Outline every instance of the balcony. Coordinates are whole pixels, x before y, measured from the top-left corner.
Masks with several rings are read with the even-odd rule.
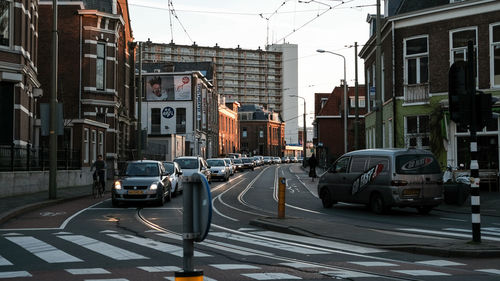
[[[407,103],[416,103],[429,102],[429,84],[427,83],[422,83],[420,84],[404,85],[404,102]]]

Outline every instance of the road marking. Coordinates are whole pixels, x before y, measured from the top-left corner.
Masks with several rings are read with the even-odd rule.
[[[210,235],[223,238],[251,244],[256,245],[287,251],[302,254],[327,254],[327,252],[312,249],[308,249],[303,247],[299,247],[285,244],[276,242],[268,241],[260,239],[252,238],[241,235],[234,234],[223,232],[211,232]]]
[[[482,272],[495,274],[500,275],[500,270],[496,269],[477,269],[476,271]]]
[[[99,232],[105,234],[110,233],[119,233],[117,231],[113,230],[103,230],[105,231],[101,231]]]
[[[2,235],[4,236],[22,236],[25,234],[10,232],[12,233],[8,233]]]
[[[314,268],[323,267],[323,266],[312,264],[305,263],[299,262],[290,262],[286,263],[280,263],[280,265],[287,266],[287,267],[291,267],[299,269],[304,268]]]
[[[500,232],[500,228],[494,227],[483,227],[485,228],[481,228],[484,230],[498,232]]]
[[[11,265],[13,264],[6,259],[0,255],[0,266]]]
[[[85,281],[129,281],[128,279],[120,278],[116,279],[85,279]]]
[[[257,280],[293,280],[302,279],[302,278],[295,276],[283,273],[253,273],[251,274],[240,274],[243,276]]]
[[[326,271],[320,272],[320,274],[330,276],[330,277],[346,279],[351,278],[355,278],[374,277],[378,277],[375,275],[365,273],[352,271],[346,270],[338,270],[336,271]]]
[[[283,239],[295,242],[298,241],[316,246],[320,245],[325,248],[337,249],[342,250],[359,253],[365,254],[370,253],[376,253],[387,252],[386,250],[382,250],[373,248],[358,246],[352,244],[342,243],[320,239],[307,237],[296,235],[281,233],[270,231],[261,231],[259,232],[252,232],[252,234],[260,235],[279,239]]]
[[[116,260],[121,260],[144,259],[149,259],[149,258],[115,246],[81,235],[69,235],[67,236],[57,236],[60,238],[78,245],[95,252],[106,256]]]
[[[453,262],[452,261],[442,260],[429,260],[427,261],[419,261],[415,263],[421,264],[437,266],[459,266],[464,265],[466,264]]]
[[[261,268],[256,266],[245,264],[210,264],[210,266],[214,267],[221,270],[233,270],[250,269],[259,269]]]
[[[75,275],[82,275],[101,274],[110,274],[112,273],[102,268],[82,268],[80,269],[64,269],[69,273]]]
[[[470,238],[470,235],[457,233],[448,232],[440,231],[435,231],[422,229],[404,228],[400,228],[397,230],[405,231],[421,233],[444,235],[458,237],[466,238]],[[496,241],[500,241],[500,238],[484,236],[482,236],[482,239],[485,240]]]
[[[29,272],[25,271],[11,271],[9,272],[0,272],[0,279],[10,278],[23,277],[32,277],[32,276]]]
[[[136,244],[145,247],[149,248],[165,253],[171,254],[179,257],[183,257],[183,247],[176,246],[146,238],[141,238],[136,236],[120,234],[108,234],[108,236],[124,241]],[[195,251],[194,254],[195,257],[210,257],[210,255],[197,251]]]
[[[470,229],[451,228],[446,228],[442,230],[445,230],[450,231],[463,232],[468,233],[472,233],[472,230]],[[497,236],[500,236],[500,233],[498,232],[487,231],[485,228],[482,228],[481,234],[485,234]]]
[[[414,276],[450,276],[450,274],[439,272],[427,270],[391,270],[391,271],[403,274]]]
[[[352,261],[354,262],[347,262],[349,263],[363,266],[370,267],[380,267],[395,266],[399,266],[399,265],[391,263],[383,262],[356,262]]]
[[[440,217],[441,220],[457,221],[461,222],[465,222],[467,221],[462,219],[458,219],[450,218]]]
[[[143,270],[147,272],[153,273],[164,272],[174,272],[179,271],[182,269],[176,266],[141,266],[136,268]]]
[[[40,258],[49,263],[55,263],[78,262],[82,262],[82,260],[64,252],[56,248],[51,245],[44,242],[33,237],[25,236],[17,236],[13,237],[7,237],[5,238],[25,249]]]

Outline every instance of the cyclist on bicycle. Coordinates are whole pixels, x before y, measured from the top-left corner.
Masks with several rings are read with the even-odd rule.
[[[99,176],[99,183],[100,183],[103,190],[105,189],[105,176],[106,164],[104,160],[103,159],[102,155],[98,155],[97,160],[92,163],[91,168],[91,170],[92,172],[95,167],[95,171],[93,174],[94,182]]]

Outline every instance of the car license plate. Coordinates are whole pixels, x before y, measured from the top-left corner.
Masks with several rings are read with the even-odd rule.
[[[128,193],[130,195],[142,195],[143,193],[143,191],[141,190],[129,190]]]
[[[420,190],[418,189],[406,189],[404,190],[403,191],[403,196],[418,196],[420,194]]]

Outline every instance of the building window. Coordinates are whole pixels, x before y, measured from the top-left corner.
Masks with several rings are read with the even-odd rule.
[[[473,41],[475,55],[474,57],[476,66],[475,71],[477,68],[477,31],[475,27],[470,28],[452,31],[450,33],[450,47],[451,45],[450,54],[450,65],[457,61],[467,61],[467,49],[468,41]],[[476,71],[476,86],[478,83],[478,76]]]
[[[104,90],[105,85],[104,80],[105,82],[105,60],[106,62],[105,53],[105,43],[103,43],[99,42],[98,44],[97,42],[97,51],[96,56],[97,54],[96,63],[96,89],[99,90]]]
[[[262,130],[259,131],[259,136],[260,138],[264,138],[264,131]]]
[[[92,159],[90,160],[95,161],[97,158],[97,134],[96,130],[92,130],[91,140],[92,144]]]
[[[363,96],[358,96],[358,108],[365,108],[366,104],[365,103],[365,97]],[[349,97],[350,101],[350,106],[351,108],[355,108],[355,97]]]
[[[406,147],[411,147],[424,149],[428,149],[430,146],[430,137],[429,116],[422,115],[424,116],[407,116],[405,119],[405,139]]]
[[[242,136],[243,138],[247,138],[247,129],[246,128],[242,128]]]
[[[161,109],[159,108],[152,108],[151,111],[150,115],[151,121],[151,134],[160,134],[161,132]]]
[[[409,85],[419,84],[428,82],[428,36],[406,39],[404,44],[405,50],[405,76],[406,84]]]
[[[98,147],[99,155],[103,155],[104,157],[104,132],[100,131],[99,130],[98,137]]]
[[[490,40],[491,44],[490,57],[490,61],[491,85],[495,87],[500,87],[500,22],[490,26]]]
[[[176,113],[176,133],[186,133],[186,108],[177,108]]]
[[[0,4],[0,46],[9,46],[10,44],[10,36],[11,30],[10,26],[11,18],[11,2],[9,1],[1,1]]]
[[[88,128],[84,128],[83,143],[83,157],[84,163],[89,163],[89,130]]]

